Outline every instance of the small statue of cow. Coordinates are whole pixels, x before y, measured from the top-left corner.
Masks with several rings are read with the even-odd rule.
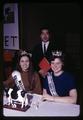
[[[8,105],[13,105],[13,103],[20,103],[21,104],[21,108],[23,108],[23,107],[28,105],[28,103],[27,92],[25,90],[21,90],[15,89],[15,90],[11,88],[6,88],[5,90],[7,99],[8,101]]]

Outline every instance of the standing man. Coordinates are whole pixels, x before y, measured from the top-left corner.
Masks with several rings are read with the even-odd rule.
[[[44,57],[48,60],[49,63],[51,58],[52,52],[53,51],[57,49],[58,49],[58,47],[55,42],[57,41],[53,40],[55,41],[51,40],[51,34],[48,28],[42,28],[40,32],[42,32],[40,34],[40,38],[41,40],[39,44],[35,46],[32,52],[32,60],[34,68],[34,70],[38,72],[40,75],[40,76],[44,77],[46,74],[45,70],[44,72],[43,69],[40,69],[39,64]]]

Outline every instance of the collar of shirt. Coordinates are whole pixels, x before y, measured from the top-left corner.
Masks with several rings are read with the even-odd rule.
[[[44,52],[44,43],[46,47],[46,51],[47,50],[49,43],[49,41],[45,42],[42,41],[42,48]]]

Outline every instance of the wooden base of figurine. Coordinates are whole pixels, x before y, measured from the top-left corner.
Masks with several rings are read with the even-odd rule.
[[[28,110],[30,107],[29,105],[25,106],[22,108],[21,109],[21,105],[17,104],[16,103],[16,107],[13,107],[15,106],[5,104],[5,105],[2,106],[5,108],[14,110],[23,111],[24,112]]]

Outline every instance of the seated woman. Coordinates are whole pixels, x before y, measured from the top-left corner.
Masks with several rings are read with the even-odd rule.
[[[55,102],[70,103],[75,103],[76,105],[77,99],[77,90],[76,90],[74,77],[69,73],[64,71],[63,68],[64,62],[63,64],[64,58],[64,56],[63,56],[61,51],[55,51],[57,52],[53,52],[53,57],[51,61],[51,71],[49,72],[48,73],[43,82],[43,100],[53,101]]]
[[[32,68],[31,65],[32,67],[31,60],[31,54],[26,52],[27,51],[19,51],[18,58],[17,66],[17,70],[13,71],[12,73],[7,80],[3,82],[5,88],[6,87],[11,88],[9,87],[14,88],[12,87],[16,88],[13,86],[17,86],[20,90],[21,88],[24,89],[26,91],[28,91],[32,93],[42,94],[42,90],[41,86],[40,79],[37,73],[33,72]],[[21,86],[20,84],[21,82]]]

